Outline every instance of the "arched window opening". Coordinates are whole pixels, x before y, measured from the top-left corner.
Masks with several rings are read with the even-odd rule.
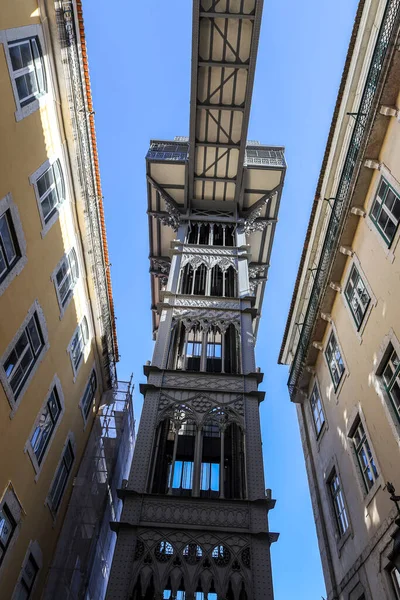
[[[208,245],[210,242],[210,225],[208,224],[203,223],[198,225],[199,230],[198,243],[200,245]]]
[[[194,272],[194,282],[192,294],[195,295],[206,295],[207,275],[207,269],[205,265],[201,264]]]
[[[227,246],[234,246],[235,244],[234,234],[235,234],[234,230],[234,226],[230,225],[227,225],[225,229],[225,241],[224,245]]]
[[[194,325],[189,329],[190,325],[185,327],[183,323],[175,325],[175,330],[173,334],[167,363],[169,368],[192,371],[204,371],[212,373],[223,373],[240,374],[240,358],[239,335],[234,325],[230,324],[223,333],[218,326],[211,326],[208,331],[201,330],[199,325]]]
[[[215,224],[213,230],[213,245],[219,246],[223,246],[224,244],[224,229],[222,225],[220,224]]]
[[[200,478],[200,495],[203,497],[218,497],[220,490],[220,473],[221,451],[221,438],[219,424],[212,421],[204,423],[202,434],[202,454]]]
[[[163,600],[186,600],[186,595],[183,577],[182,578],[178,589],[174,592],[172,589],[171,579],[169,578],[166,588],[163,591]]]
[[[198,544],[194,543],[190,543],[186,545],[183,551],[183,556],[185,560],[188,564],[193,565],[197,564],[201,560],[203,553],[202,548]]]
[[[197,245],[234,246],[235,244],[235,229],[234,225],[230,225],[219,223],[209,223],[191,222],[188,231],[186,238],[186,243]]]
[[[233,499],[245,499],[245,494],[244,446],[244,441],[242,429],[237,423],[232,423],[225,429],[224,452],[224,493],[226,498]]]
[[[230,324],[225,333],[224,340],[224,369],[225,373],[238,374],[240,373],[240,362],[239,341],[239,337],[236,330],[234,325]]]
[[[194,456],[196,432],[197,430],[196,424],[189,419],[180,424],[174,443],[173,458],[170,469],[169,480],[169,486],[170,490],[173,495],[191,495],[193,484]]]
[[[217,264],[211,270],[211,277],[210,292],[211,296],[224,296],[224,286],[225,274]]]
[[[173,555],[174,551],[172,546],[168,541],[164,540],[158,543],[154,551],[155,558],[156,558],[158,562],[168,562]]]
[[[200,371],[201,367],[202,345],[202,333],[199,327],[195,327],[187,332],[187,338],[185,352],[186,363],[185,368],[190,371]]]
[[[169,419],[165,419],[159,424],[156,432],[154,453],[153,454],[153,476],[152,493],[161,494],[166,494],[168,490],[168,482],[171,466],[174,448],[175,435],[173,429],[173,422]]]
[[[224,297],[237,297],[236,280],[236,270],[231,266],[224,272]]]
[[[207,336],[206,361],[206,371],[213,373],[220,373],[222,370],[222,335],[220,331],[217,327],[212,327]]]
[[[223,545],[218,545],[214,547],[212,553],[212,557],[216,565],[220,567],[226,567],[230,563],[231,557],[231,553],[228,548]]]
[[[191,264],[186,264],[183,268],[181,272],[180,293],[184,294],[189,295],[193,293],[194,278],[194,270]]]

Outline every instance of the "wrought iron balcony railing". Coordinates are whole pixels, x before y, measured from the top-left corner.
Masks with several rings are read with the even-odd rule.
[[[246,151],[244,165],[247,166],[255,166],[280,167],[284,168],[286,165],[284,157],[284,153],[283,149],[265,148],[247,148]]]
[[[326,284],[326,280],[334,249],[337,244],[341,225],[345,212],[344,208],[347,200],[350,186],[359,154],[364,135],[365,128],[370,119],[374,105],[375,96],[388,48],[394,29],[400,18],[400,0],[388,0],[372,58],[364,89],[356,117],[355,124],[344,164],[335,199],[318,266],[315,272],[314,282],[302,327],[294,359],[292,363],[288,383],[289,391],[292,398],[295,394],[304,365],[320,303]]]
[[[181,143],[173,142],[151,142],[150,148],[146,156],[146,159],[154,160],[179,161],[186,161],[188,157],[189,150],[189,146],[187,142],[179,142]]]
[[[155,141],[151,143],[146,159],[152,160],[171,161],[187,161],[189,153],[189,145],[185,138],[182,137],[171,142]],[[251,147],[246,149],[244,164],[246,166],[255,166],[280,167],[284,168],[286,165],[284,157],[284,152],[282,148],[267,148],[260,145],[260,149]]]

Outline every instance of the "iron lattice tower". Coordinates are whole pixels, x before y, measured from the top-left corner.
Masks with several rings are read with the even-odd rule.
[[[144,367],[148,383],[142,386],[144,404],[129,481],[120,493],[125,502],[120,522],[112,524],[118,535],[107,599],[269,600],[273,598],[269,545],[278,538],[268,528],[268,512],[275,504],[265,489],[258,405],[265,395],[257,389],[263,377],[255,365],[254,347],[285,171],[284,149],[246,141],[262,8],[262,0],[194,0],[190,136],[169,141],[152,141],[146,160],[150,246],[152,302],[155,346],[152,362]]]

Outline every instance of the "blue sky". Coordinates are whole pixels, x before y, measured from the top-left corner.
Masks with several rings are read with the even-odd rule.
[[[309,216],[357,6],[357,0],[278,0],[265,0],[248,139],[285,146],[288,166],[257,343],[257,362],[265,376],[261,389],[266,390],[266,399],[261,406],[261,414],[266,483],[277,500],[276,508],[270,514],[270,529],[281,533],[279,541],[271,547],[275,600],[320,600],[325,592],[297,422],[295,406],[290,403],[286,385],[288,368],[276,365]],[[137,385],[145,380],[141,369],[152,354],[147,218],[146,207],[145,157],[150,139],[171,139],[177,135],[188,135],[191,44],[191,0],[114,0],[108,10],[96,0],[84,0],[84,11],[102,180],[121,361],[118,366],[118,377],[125,380],[134,372],[136,419],[140,414],[142,399]]]

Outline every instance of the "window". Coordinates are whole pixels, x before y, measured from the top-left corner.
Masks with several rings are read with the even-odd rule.
[[[217,463],[201,463],[201,485],[200,487],[201,491],[218,492],[219,490],[219,473],[220,465]]]
[[[60,161],[56,160],[36,181],[37,189],[39,200],[39,206],[44,223],[46,225],[56,213],[60,205],[65,199],[65,186]]]
[[[371,300],[370,296],[360,275],[355,265],[353,265],[350,274],[345,290],[345,295],[358,329],[359,330]]]
[[[333,382],[336,391],[340,382],[345,369],[343,361],[339,347],[337,341],[333,332],[332,332],[329,339],[328,344],[325,351],[325,354],[328,364],[332,380]]]
[[[398,355],[391,345],[391,351],[387,360],[383,368],[382,378],[385,389],[390,399],[398,419],[400,422],[400,360]]]
[[[28,322],[5,361],[3,363],[3,367],[9,384],[15,399],[19,395],[33,367],[37,360],[44,345],[43,337],[38,317],[36,310]]]
[[[97,379],[95,370],[93,370],[90,376],[89,382],[86,387],[81,403],[82,410],[84,415],[86,421],[89,414],[95,395],[97,387]]]
[[[400,199],[385,179],[382,178],[380,185],[371,210],[370,217],[385,240],[388,246],[390,246],[394,238],[400,218]]]
[[[178,460],[174,462],[174,467],[172,483],[172,489],[187,490],[192,490],[193,472],[193,462],[187,461],[182,461]]]
[[[206,372],[221,372],[222,364],[222,342],[220,341],[207,342],[207,349]],[[221,340],[221,336],[218,331],[216,335],[213,331],[214,335],[212,336]]]
[[[9,509],[5,502],[0,509],[0,565],[4,558],[6,552],[9,546],[12,537],[16,527],[16,522]]]
[[[360,418],[358,417],[352,437],[355,452],[361,471],[364,484],[367,491],[369,491],[378,477],[378,473],[368,440],[366,435],[365,430]]]
[[[46,83],[42,52],[38,37],[34,36],[29,38],[14,41],[9,43],[8,46],[12,70],[12,76],[14,80],[19,101],[20,106],[23,107],[29,104],[46,92]]]
[[[0,217],[0,283],[3,281],[13,268],[21,256],[12,221],[10,210],[6,210]]]
[[[203,245],[229,246],[234,246],[235,239],[234,238],[234,234],[235,230],[233,225],[213,223],[192,222],[189,226],[188,235],[187,233],[186,243],[190,244]]]
[[[331,498],[334,510],[335,517],[336,519],[336,523],[340,536],[343,536],[348,529],[349,525],[343,494],[340,481],[335,469],[332,474],[328,483]]]
[[[201,331],[197,328],[190,330],[187,335],[186,352],[186,366],[187,370],[199,371],[201,367],[202,341],[202,335]]]
[[[69,350],[71,358],[74,374],[76,374],[81,363],[83,356],[85,347],[88,342],[89,338],[89,330],[87,320],[85,316],[82,321],[78,326],[72,339]]]
[[[325,422],[325,418],[324,414],[321,400],[318,388],[315,383],[310,399],[310,403],[314,424],[317,436],[318,437],[322,429]]]
[[[30,442],[33,451],[36,457],[38,465],[40,465],[42,461],[61,414],[61,405],[60,400],[56,386],[54,386],[47,401],[44,409],[40,415],[39,420],[35,428],[32,436]]]
[[[58,268],[55,275],[55,281],[60,307],[63,308],[66,306],[68,300],[71,296],[79,275],[79,271],[77,257],[75,249],[72,249],[62,260],[61,264]]]
[[[30,553],[23,568],[21,578],[17,588],[17,593],[14,600],[26,600],[31,597],[33,588],[39,569],[39,567],[32,554]]]
[[[65,490],[69,475],[72,469],[74,458],[74,454],[71,442],[69,439],[62,456],[61,462],[58,468],[50,490],[49,497],[50,505],[53,513],[56,513],[60,505],[63,494]]]

